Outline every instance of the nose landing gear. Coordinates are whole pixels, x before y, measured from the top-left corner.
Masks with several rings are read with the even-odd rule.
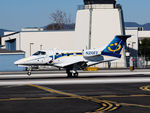
[[[27,75],[30,76],[31,75],[32,67],[33,66],[29,66],[28,69]]]

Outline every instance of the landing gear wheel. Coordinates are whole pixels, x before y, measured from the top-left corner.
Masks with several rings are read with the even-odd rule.
[[[27,75],[30,76],[31,75],[32,67],[33,66],[29,66],[28,69]]]
[[[68,78],[72,77],[72,72],[71,74],[70,69],[66,69],[67,76]]]
[[[30,76],[31,74],[31,72],[28,72],[27,75]]]
[[[78,75],[78,72],[74,73],[73,72],[74,77],[76,77],[77,79]]]
[[[69,78],[72,77],[72,73],[70,72],[68,73],[67,74],[68,79]]]

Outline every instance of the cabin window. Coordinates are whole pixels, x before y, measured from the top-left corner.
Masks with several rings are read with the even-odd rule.
[[[60,53],[56,53],[56,56],[60,55],[58,54]]]

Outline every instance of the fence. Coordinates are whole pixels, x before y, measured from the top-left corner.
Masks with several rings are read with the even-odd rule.
[[[150,57],[133,57],[134,59],[134,67],[137,68],[150,68]],[[126,61],[128,61],[128,65],[129,64],[129,60]],[[129,67],[129,65],[127,66]]]

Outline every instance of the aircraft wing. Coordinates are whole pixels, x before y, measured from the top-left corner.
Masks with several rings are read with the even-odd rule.
[[[63,67],[61,68],[69,67],[70,65],[70,67],[74,65],[75,64],[76,64],[81,68],[85,63],[86,65],[86,62],[84,58],[83,60],[83,56],[74,56],[70,57],[64,57],[60,59],[56,60],[59,62],[55,64],[57,67]]]

